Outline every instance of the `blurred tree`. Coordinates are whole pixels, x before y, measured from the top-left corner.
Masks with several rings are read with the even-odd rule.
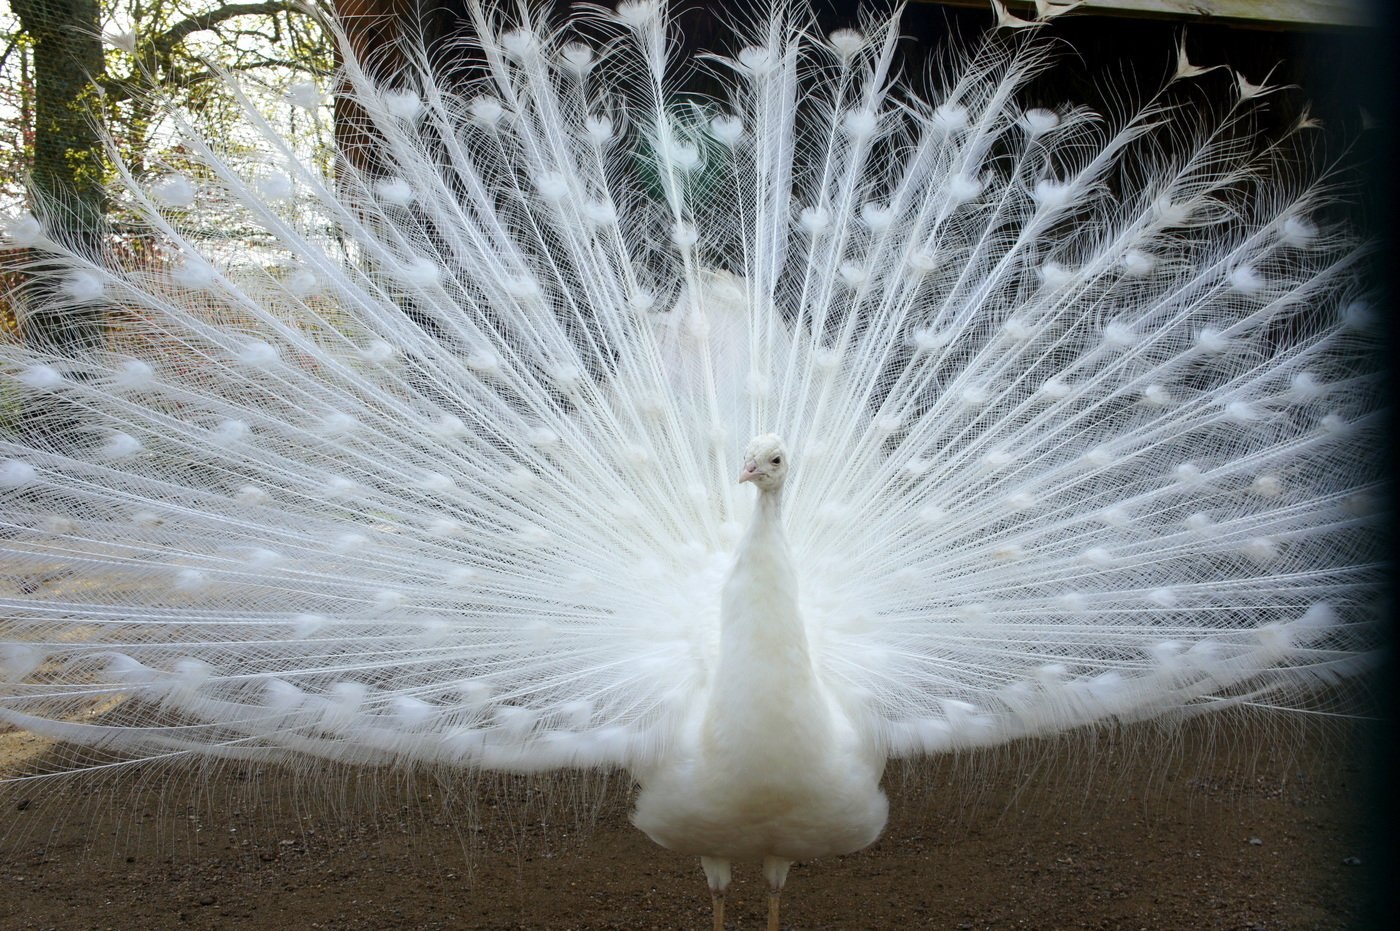
[[[330,40],[305,5],[292,0],[241,2],[206,0],[14,0],[0,64],[16,64],[0,73],[0,119],[17,146],[10,148],[0,172],[11,205],[24,199],[43,220],[48,234],[94,254],[112,246],[111,217],[115,206],[106,195],[112,171],[102,141],[104,130],[127,165],[138,175],[161,167],[179,143],[165,128],[164,113],[174,104],[207,136],[237,144],[230,132],[242,104],[223,78],[230,73],[245,78],[243,90],[256,98],[258,90],[279,100],[291,83],[331,69]],[[70,347],[100,340],[103,315],[98,305],[82,315],[66,311],[62,323],[44,312],[45,298],[59,283],[47,278],[40,255],[27,262],[25,279],[13,294],[27,306],[24,336]],[[313,120],[287,127],[289,135],[320,132]]]
[[[89,116],[93,108],[94,78],[101,78],[104,66],[98,0],[13,0],[13,8],[32,50],[32,161],[29,174],[34,190],[43,197],[36,207],[52,235],[93,251],[104,234],[105,201],[103,159],[97,131]],[[36,310],[27,317],[32,336],[41,336],[52,342],[86,344],[99,337],[97,311],[65,319],[62,326],[42,309],[48,302],[43,299],[58,285],[41,273],[29,280],[22,296]]]

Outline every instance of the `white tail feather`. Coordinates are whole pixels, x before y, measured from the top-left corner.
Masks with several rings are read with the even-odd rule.
[[[792,445],[787,519],[818,671],[887,753],[906,755],[1236,702],[1292,707],[1364,668],[1378,639],[1367,604],[1379,577],[1372,516],[1379,425],[1376,377],[1355,360],[1366,339],[1360,243],[1328,217],[1332,181],[1287,163],[1288,140],[1256,152],[1245,130],[1259,90],[1241,83],[1217,123],[1187,121],[1171,94],[1206,71],[1192,66],[1134,113],[1114,120],[1080,107],[1023,108],[1017,91],[1051,61],[1034,34],[992,35],[928,101],[892,80],[897,22],[817,40],[781,8],[722,70],[730,96],[700,107],[677,104],[663,10],[630,2],[613,14],[578,14],[611,34],[602,47],[544,22],[510,23],[473,5],[482,75],[460,90],[441,88],[424,65],[385,91],[350,58],[345,83],[373,128],[384,170],[320,177],[249,109],[268,156],[252,175],[184,126],[199,172],[171,178],[120,177],[127,199],[178,261],[153,269],[123,270],[53,242],[31,218],[11,224],[11,238],[66,268],[58,298],[72,314],[100,304],[114,315],[104,346],[66,352],[3,344],[0,359],[23,419],[0,432],[1,719],[37,732],[141,755],[307,753],[343,760],[430,760],[512,770],[645,763],[660,753],[715,663],[720,591],[749,504],[732,483],[745,439],[772,430]],[[258,232],[270,255],[231,264],[182,234],[181,214],[214,204]]]

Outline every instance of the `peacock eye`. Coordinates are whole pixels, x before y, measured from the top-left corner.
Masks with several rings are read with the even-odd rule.
[[[772,458],[771,462],[773,465],[777,465],[781,463],[781,457],[776,457],[776,456]]]

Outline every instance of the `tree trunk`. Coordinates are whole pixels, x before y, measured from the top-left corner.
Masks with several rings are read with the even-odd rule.
[[[425,13],[423,0],[334,0],[335,12],[354,56],[376,80],[391,83],[396,74],[405,64],[398,43],[416,28],[421,29]],[[381,173],[385,167],[381,163],[382,150],[368,119],[357,103],[338,91],[334,98],[334,117],[337,151],[345,166],[373,174]]]
[[[34,160],[31,177],[36,212],[45,222],[49,236],[93,256],[99,255],[105,231],[105,163],[100,139],[93,120],[96,98],[92,83],[104,70],[98,0],[12,0],[12,6],[34,43]],[[41,260],[21,297],[28,310],[24,317],[23,330],[26,340],[45,343],[62,352],[96,344],[101,339],[101,308],[53,312],[46,309],[60,283],[44,273]]]

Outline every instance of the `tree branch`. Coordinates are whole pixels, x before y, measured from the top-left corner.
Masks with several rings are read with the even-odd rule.
[[[188,88],[207,81],[210,76],[207,72],[191,76],[179,74],[174,58],[174,49],[191,35],[201,31],[212,30],[224,22],[242,16],[269,16],[279,13],[309,13],[305,4],[294,0],[261,0],[263,2],[229,3],[201,13],[192,15],[161,32],[148,35],[146,40],[168,73],[161,83]],[[109,101],[119,102],[133,99],[145,89],[139,82],[107,76],[101,83]],[[292,64],[299,70],[303,70],[305,66]],[[237,71],[247,68],[232,68]]]
[[[230,3],[199,14],[192,15],[151,38],[153,44],[163,51],[168,51],[188,37],[192,33],[209,30],[230,19],[247,15],[268,15],[287,12],[305,12],[305,7],[294,0],[264,0],[264,2]]]

